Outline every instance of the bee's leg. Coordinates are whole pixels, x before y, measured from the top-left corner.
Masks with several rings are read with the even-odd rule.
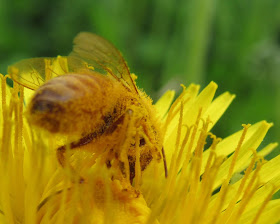
[[[168,176],[168,172],[166,158],[165,154],[164,147],[162,147],[162,152],[164,166],[165,176],[166,179]]]
[[[58,161],[62,167],[65,167],[65,155],[64,155],[66,150],[65,146],[60,146],[62,147],[57,148],[57,157]]]
[[[65,157],[66,147],[64,146],[62,146],[58,148],[57,151],[57,157],[58,161],[63,168],[64,168],[66,164],[65,163]],[[69,164],[69,167],[72,173],[75,174],[76,172],[73,167]],[[84,178],[83,177],[79,177],[79,183],[83,183],[84,182]]]
[[[164,168],[165,176],[166,179],[168,176],[168,169],[166,159],[164,148],[163,145],[161,151],[162,156],[162,160]],[[148,132],[143,131],[143,133],[142,134],[144,138],[142,139],[145,140],[141,142],[140,140],[140,146],[142,146],[146,144],[146,141],[150,141]],[[145,128],[146,127],[142,123],[142,126],[143,130],[149,129],[147,127]],[[161,150],[157,150],[158,153],[160,153],[159,151]],[[156,157],[159,155],[155,155]],[[159,158],[161,158],[160,156]]]
[[[124,178],[126,178],[131,184],[135,174],[134,166],[135,162],[132,155],[129,155],[129,150],[131,146],[131,140],[133,137],[134,124],[135,116],[134,110],[130,108],[127,108],[127,109],[121,117],[117,120],[113,126],[119,127],[119,143],[117,147],[118,148],[117,153],[118,157],[117,159],[119,162],[119,168]]]

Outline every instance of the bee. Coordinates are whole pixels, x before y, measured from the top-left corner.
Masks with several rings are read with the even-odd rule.
[[[85,148],[102,158],[108,168],[114,167],[118,169],[123,176],[129,178],[131,182],[135,176],[137,159],[140,168],[143,172],[153,159],[164,164],[165,176],[167,176],[167,169],[158,121],[154,113],[151,99],[143,92],[136,87],[135,81],[129,70],[126,62],[119,51],[109,42],[101,37],[91,33],[81,32],[74,39],[74,46],[72,51],[67,57],[26,59],[9,66],[8,71],[14,81],[27,88],[36,91],[27,108],[27,117],[31,124],[42,128],[52,133],[78,136],[78,140],[72,141],[68,147],[72,150]],[[57,149],[57,157],[60,164],[65,167],[65,152],[68,146],[64,145]]]

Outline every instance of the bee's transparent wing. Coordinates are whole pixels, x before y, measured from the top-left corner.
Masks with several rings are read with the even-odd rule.
[[[50,79],[63,74],[71,72],[76,72],[83,68],[85,69],[87,68],[86,63],[76,58],[57,56],[59,57],[53,58],[37,58],[25,59],[18,62],[8,67],[8,73],[14,81],[30,89],[34,90],[36,89]]]
[[[14,81],[30,89],[36,89],[50,79],[70,72],[78,72],[84,70],[94,70],[102,74],[106,74],[110,75],[119,81],[130,90],[137,93],[137,89],[131,76],[127,65],[120,52],[110,43],[101,37],[94,34],[84,32],[79,34],[78,34],[74,40],[74,45],[73,50],[68,57],[63,57],[59,56],[56,58],[34,58],[22,60],[8,67],[8,73]]]
[[[124,59],[121,54],[111,43],[99,36],[91,33],[83,32],[77,35],[74,40],[74,45],[73,50],[69,56],[85,61],[88,65],[93,67],[97,72],[110,75],[117,79],[121,82],[129,89],[137,93],[137,89],[132,78],[130,74],[129,69]]]

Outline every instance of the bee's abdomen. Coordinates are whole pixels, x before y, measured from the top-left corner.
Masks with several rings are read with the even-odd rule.
[[[112,112],[116,106],[117,103],[124,93],[124,90],[120,83],[110,79],[106,76],[95,73],[90,74],[71,74],[60,76],[49,81],[37,90],[29,106],[29,115],[31,122],[52,132],[61,132],[65,133],[76,132],[88,132],[93,131],[100,126],[107,114]]]

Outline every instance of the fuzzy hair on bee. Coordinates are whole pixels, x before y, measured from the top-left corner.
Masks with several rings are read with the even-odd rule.
[[[68,147],[71,151],[80,150],[86,150],[92,152],[96,158],[100,159],[108,169],[114,170],[112,178],[126,178],[132,183],[135,177],[139,178],[140,173],[145,170],[152,160],[163,163],[163,168],[167,177],[167,167],[165,159],[159,122],[155,114],[151,99],[145,93],[138,89],[135,83],[135,77],[131,75],[127,65],[121,54],[111,43],[99,36],[91,33],[82,32],[75,37],[73,50],[68,56],[53,58],[36,58],[22,60],[9,67],[8,71],[14,81],[26,87],[35,91],[32,99],[27,107],[27,117],[30,123],[51,133],[69,136],[78,136],[76,140],[71,142],[67,145],[60,146],[57,150],[57,157],[60,164],[65,167],[65,153]]]

